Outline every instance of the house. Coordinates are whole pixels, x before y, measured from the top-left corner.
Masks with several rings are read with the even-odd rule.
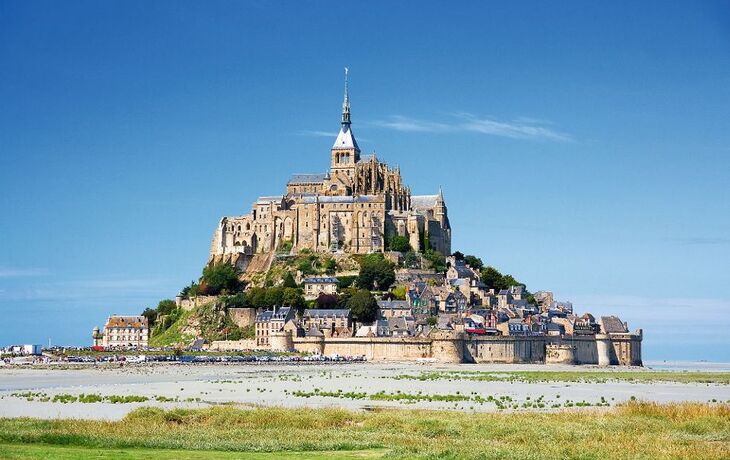
[[[336,336],[351,336],[352,326],[351,313],[350,309],[308,309],[304,311],[301,322],[305,332],[314,328],[320,331],[327,337]]]
[[[438,300],[433,289],[424,282],[416,282],[407,290],[407,301],[412,310],[412,314],[417,315],[426,315],[433,316],[437,314],[438,308]]]
[[[497,325],[497,329],[504,335],[517,336],[526,336],[531,335],[531,326],[522,319],[517,318],[511,319],[506,322],[501,323]]]
[[[378,305],[381,318],[386,319],[394,317],[408,316],[412,316],[413,313],[408,301],[388,300],[379,300]]]
[[[143,316],[130,316],[112,315],[108,319],[101,334],[98,328],[94,328],[93,334],[94,346],[100,346],[106,349],[144,349],[148,347],[149,331],[148,319]]]
[[[464,312],[468,305],[468,298],[459,290],[452,291],[449,287],[434,287],[435,299],[437,303],[439,312],[452,314]]]
[[[576,335],[594,335],[599,332],[599,325],[595,322],[595,318],[591,314],[587,313],[575,320],[573,328],[573,333]]]
[[[338,279],[335,277],[308,277],[303,280],[304,290],[304,295],[306,300],[313,300],[319,297],[320,294],[332,295],[337,293],[338,285]]]
[[[275,332],[279,332],[284,331],[286,326],[296,329],[293,324],[293,320],[295,316],[295,310],[289,307],[284,307],[276,308],[259,313],[256,317],[255,326],[256,345],[259,347],[270,347],[269,337]]]
[[[547,323],[546,326],[546,335],[551,336],[560,336],[565,335],[565,329],[563,325],[558,323],[557,323],[550,321],[552,322]]]
[[[388,336],[393,337],[406,337],[411,336],[415,334],[414,326],[415,322],[411,319],[410,324],[406,317],[401,316],[399,317],[392,317],[388,318],[387,322],[388,332]]]

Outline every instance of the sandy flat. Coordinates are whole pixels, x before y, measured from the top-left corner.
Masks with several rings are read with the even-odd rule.
[[[569,400],[596,403],[603,397],[613,405],[632,398],[660,402],[730,400],[730,385],[686,384],[665,382],[647,383],[614,382],[598,383],[547,382],[541,383],[482,382],[465,380],[395,380],[392,376],[444,370],[477,371],[561,370],[606,371],[590,367],[562,367],[538,365],[451,365],[396,363],[298,364],[262,364],[219,364],[193,365],[165,364],[113,367],[80,366],[70,369],[6,367],[0,369],[0,416],[17,417],[119,419],[135,408],[144,406],[175,407],[207,407],[212,405],[229,404],[246,407],[257,405],[291,407],[340,407],[352,409],[387,407],[487,411],[497,411],[495,404],[476,404],[471,401],[456,403],[451,402],[423,401],[412,404],[394,401],[379,401],[313,396],[308,398],[291,395],[295,391],[353,391],[371,394],[380,391],[409,393],[478,395],[484,398],[508,396],[518,403],[543,397],[548,406]],[[120,404],[102,403],[61,403],[30,401],[10,394],[29,391],[44,393],[51,398],[58,394],[136,395],[150,397],[150,401],[143,403]],[[178,398],[178,402],[154,402],[156,396]],[[613,368],[624,372],[627,368]]]

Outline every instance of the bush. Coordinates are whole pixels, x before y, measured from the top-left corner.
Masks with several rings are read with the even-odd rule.
[[[427,249],[424,253],[424,259],[430,262],[431,266],[436,272],[441,273],[445,272],[447,270],[445,257],[439,252],[431,249]]]

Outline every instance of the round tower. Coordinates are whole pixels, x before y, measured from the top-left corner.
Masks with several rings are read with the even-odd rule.
[[[612,346],[610,336],[605,334],[596,334],[595,338],[596,342],[597,350],[598,366],[611,366],[611,361],[610,357],[611,355],[610,350]]]

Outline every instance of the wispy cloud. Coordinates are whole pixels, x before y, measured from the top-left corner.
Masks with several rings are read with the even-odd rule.
[[[479,117],[469,113],[457,113],[452,115],[452,120],[446,121],[433,121],[395,115],[383,120],[378,120],[371,123],[376,126],[406,132],[448,133],[471,132],[515,139],[544,140],[562,142],[570,142],[574,140],[571,135],[556,130],[547,126],[553,124],[548,121],[525,117],[521,117],[511,121],[502,121],[487,117]]]
[[[48,274],[48,270],[44,268],[20,268],[0,267],[0,278],[26,277],[30,277],[41,276]]]
[[[674,238],[671,240],[680,244],[685,245],[725,245],[730,244],[730,238],[722,237],[685,237],[683,238]]]
[[[333,137],[333,138],[337,136],[336,132],[323,131],[315,130],[301,130],[296,133],[298,135],[304,136],[321,137]]]

